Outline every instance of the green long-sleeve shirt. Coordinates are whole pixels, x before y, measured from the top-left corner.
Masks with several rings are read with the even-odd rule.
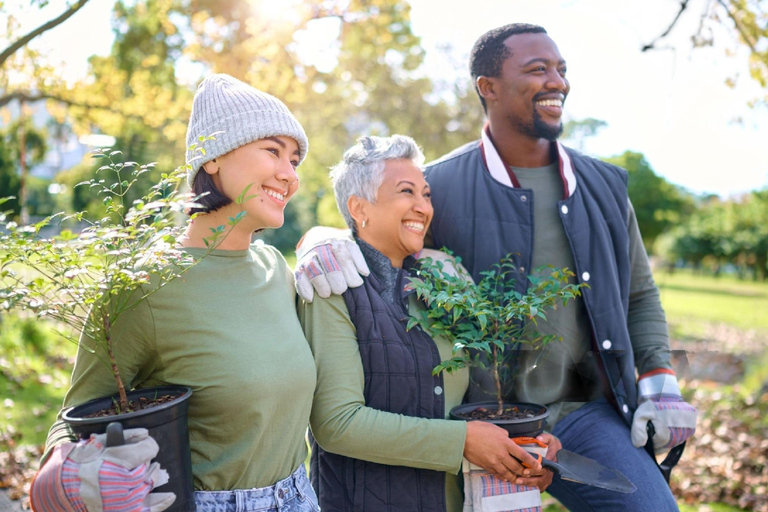
[[[364,390],[364,373],[354,326],[342,296],[332,296],[326,299],[316,297],[313,303],[301,302],[299,308],[301,322],[315,358],[317,370],[317,382],[310,420],[313,436],[324,450],[350,457],[390,465],[399,465],[446,472],[446,500],[448,512],[461,512],[463,503],[458,474],[460,470],[466,433],[466,423],[462,421],[416,418],[365,407]],[[464,370],[444,375],[445,414],[453,407],[460,404],[468,385],[468,371]],[[450,357],[451,343],[438,337],[435,341],[442,360]],[[422,306],[412,295],[408,306],[411,311]]]
[[[269,486],[291,474],[307,458],[305,436],[315,384],[315,367],[312,355],[296,315],[293,276],[282,255],[274,248],[259,242],[249,250],[235,251],[217,250],[123,315],[115,326],[114,336],[121,375],[129,386],[143,388],[169,384],[186,385],[193,389],[188,419],[195,490],[230,490]],[[108,369],[88,351],[79,349],[70,387],[64,402],[66,407],[115,392],[115,382]],[[49,434],[47,449],[74,438],[63,422],[57,421]],[[194,258],[202,255],[205,250],[189,249]]]

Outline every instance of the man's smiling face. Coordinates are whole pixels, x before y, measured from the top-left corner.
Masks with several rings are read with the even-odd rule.
[[[563,104],[570,88],[566,75],[566,65],[556,45],[549,36],[543,33],[525,33],[511,36],[504,42],[510,53],[503,63],[499,77],[489,79],[494,81],[495,101],[489,101],[489,115],[507,120],[513,130],[524,136],[539,139],[555,140],[562,132],[562,118]]]

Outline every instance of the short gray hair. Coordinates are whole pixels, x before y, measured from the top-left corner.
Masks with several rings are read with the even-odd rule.
[[[346,204],[350,196],[357,196],[375,204],[378,190],[384,179],[383,171],[388,160],[403,159],[411,160],[417,167],[421,168],[424,161],[424,156],[420,148],[412,138],[404,135],[393,135],[389,137],[365,136],[359,138],[356,144],[345,152],[342,160],[331,169],[330,176],[332,180],[337,206],[348,226],[354,231],[355,223]]]

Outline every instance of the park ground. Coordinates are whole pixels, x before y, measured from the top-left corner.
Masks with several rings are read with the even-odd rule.
[[[660,271],[655,274],[670,327],[673,362],[687,399],[699,409],[700,415],[696,435],[688,444],[683,459],[673,473],[672,488],[683,511],[730,512],[740,510],[768,511],[768,284],[743,281],[727,276],[714,277],[683,271],[671,273]],[[30,479],[36,469],[48,428],[54,420],[67,387],[76,346],[65,341],[43,322],[4,316],[0,324],[0,485],[0,512],[28,508],[27,492]],[[545,494],[546,512],[557,512],[565,510]]]

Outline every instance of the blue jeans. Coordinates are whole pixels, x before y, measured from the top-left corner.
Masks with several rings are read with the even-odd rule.
[[[303,463],[293,474],[269,487],[242,490],[220,491],[195,491],[196,512],[320,512],[316,495],[309,482]]]
[[[552,433],[561,440],[563,448],[593,459],[606,466],[619,471],[636,485],[637,491],[630,495],[562,480],[556,476],[547,491],[572,512],[611,511],[634,512],[663,512],[679,510],[675,500],[659,469],[645,450],[631,445],[630,428],[607,401],[603,400],[587,404],[567,416],[556,425]]]

